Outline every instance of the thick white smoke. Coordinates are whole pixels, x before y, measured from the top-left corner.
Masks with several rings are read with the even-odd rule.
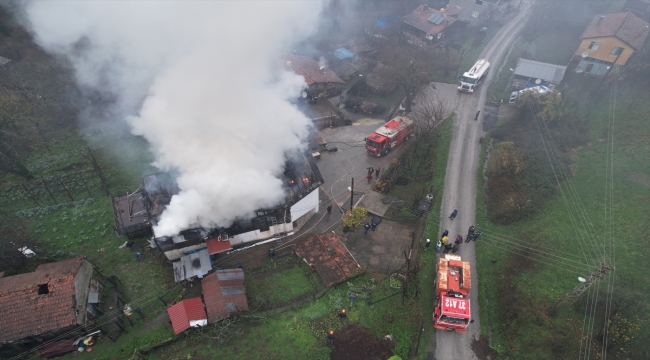
[[[171,235],[192,225],[227,226],[237,217],[246,217],[255,209],[276,204],[284,195],[281,182],[277,177],[282,172],[285,151],[299,147],[307,134],[309,120],[286,100],[299,95],[304,83],[301,77],[277,71],[279,54],[293,43],[307,37],[317,26],[321,3],[313,1],[177,1],[142,2],[102,1],[34,1],[25,6],[27,18],[39,44],[48,50],[68,55],[76,67],[79,83],[116,94],[121,108],[140,110],[124,116],[134,132],[148,140],[157,159],[155,165],[164,170],[178,170],[181,193],[173,198],[155,230],[156,236]]]

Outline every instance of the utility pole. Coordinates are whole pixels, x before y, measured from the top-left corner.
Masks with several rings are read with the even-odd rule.
[[[352,211],[353,205],[353,200],[354,192],[353,194],[354,186],[354,178],[351,178],[351,182],[350,191],[351,194],[350,199],[350,211]]]
[[[557,308],[564,303],[572,299],[576,299],[594,283],[598,280],[602,279],[606,273],[610,271],[614,271],[614,269],[604,263],[601,263],[601,266],[595,271],[591,273],[589,279],[579,278],[580,282],[572,291],[568,293],[562,298],[557,301],[551,308],[553,310]]]
[[[461,51],[461,55],[460,57],[458,66],[457,71],[454,78],[457,79],[460,68],[462,61],[465,49],[463,49],[462,53]]]
[[[610,67],[608,67],[607,71],[603,79],[599,85],[598,90],[600,90],[607,77],[614,66],[616,66],[616,63],[618,59],[622,53],[622,50],[616,57],[613,63]]]

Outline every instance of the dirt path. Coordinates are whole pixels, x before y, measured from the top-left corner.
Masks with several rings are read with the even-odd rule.
[[[477,110],[483,112],[483,105],[486,101],[488,87],[503,57],[523,25],[527,6],[522,6],[522,12],[502,28],[488,44],[480,56],[489,60],[493,67],[485,81],[474,94],[462,94],[456,90],[456,117],[454,121],[454,134],[451,144],[447,167],[443,200],[441,208],[440,230],[448,229],[450,238],[454,238],[459,234],[465,237],[470,225],[474,225],[477,188],[476,180],[479,163],[480,145],[478,141],[483,134],[481,116],[478,121],[473,120]],[[474,243],[461,245],[460,254],[463,259],[472,263],[472,288],[470,298],[472,317],[475,321],[465,334],[440,331],[434,332],[428,357],[441,360],[448,359],[477,359],[471,348],[472,339],[478,339],[480,332],[480,324],[478,300],[478,280],[476,267]],[[458,209],[458,216],[452,221],[448,217],[454,209]]]

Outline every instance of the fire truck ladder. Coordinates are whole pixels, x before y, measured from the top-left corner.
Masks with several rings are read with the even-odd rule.
[[[605,263],[601,263],[601,266],[595,271],[591,273],[588,279],[579,278],[580,282],[572,291],[568,293],[562,298],[557,301],[550,309],[555,309],[564,303],[570,300],[579,298],[581,294],[585,291],[594,283],[598,280],[602,279],[608,271],[614,271],[614,269]]]

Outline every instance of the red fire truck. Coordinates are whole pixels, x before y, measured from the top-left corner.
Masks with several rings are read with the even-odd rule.
[[[382,156],[387,154],[393,148],[409,138],[412,134],[413,130],[413,121],[403,116],[398,116],[382,126],[366,138],[366,149],[369,154],[376,156]]]
[[[470,263],[462,261],[460,256],[451,254],[445,254],[444,258],[438,258],[436,281],[436,301],[433,316],[434,328],[442,330],[466,333],[468,325],[474,320],[470,320],[470,307],[469,292],[471,288],[471,280]]]

